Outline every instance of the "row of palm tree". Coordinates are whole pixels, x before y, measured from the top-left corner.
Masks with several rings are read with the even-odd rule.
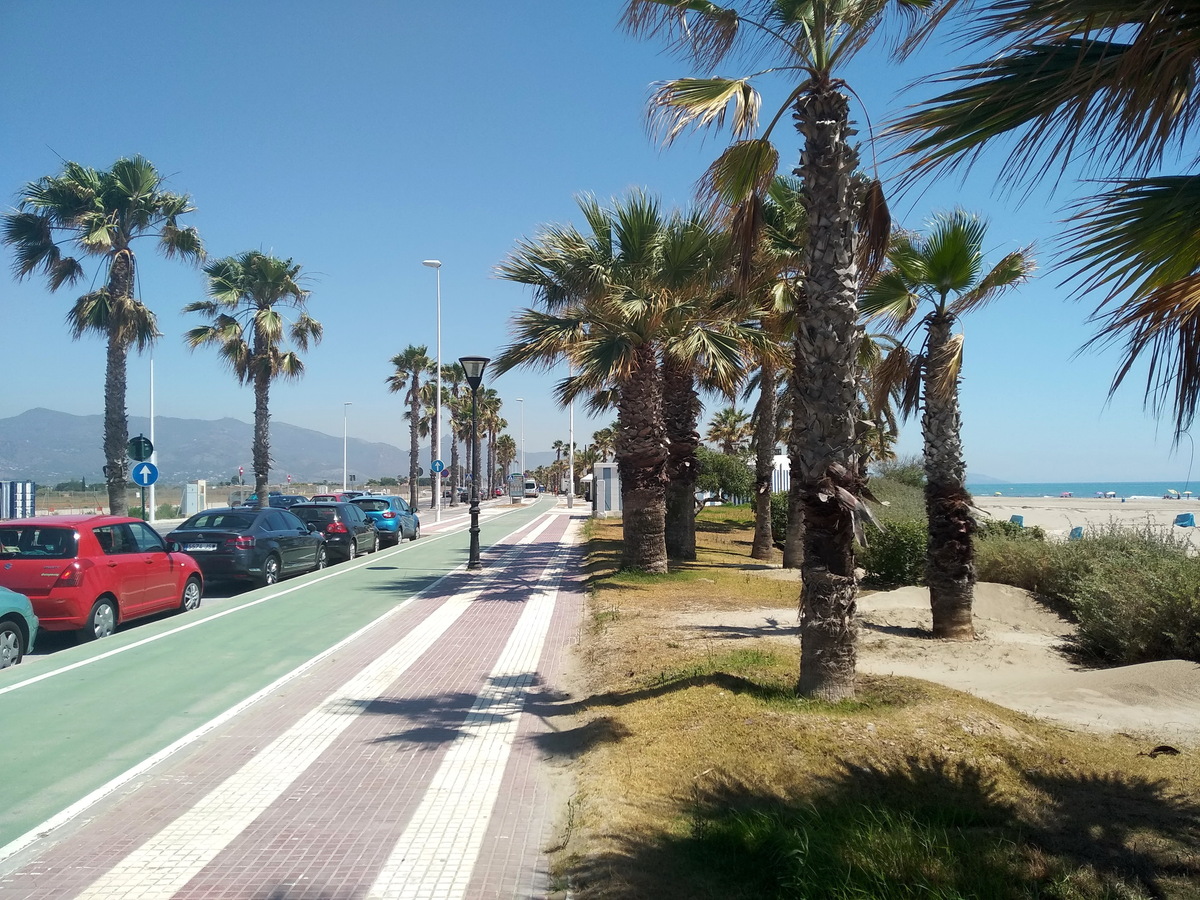
[[[936,634],[970,638],[971,526],[966,510],[957,393],[962,337],[953,335],[954,320],[1026,279],[1033,267],[1027,251],[1015,251],[986,273],[982,269],[982,222],[959,211],[934,221],[928,237],[893,240],[881,184],[860,172],[843,70],[882,30],[904,54],[957,15],[970,42],[990,53],[986,62],[968,64],[943,77],[950,89],[919,106],[891,127],[913,164],[910,177],[970,163],[996,138],[1018,137],[1005,169],[1011,181],[1030,184],[1079,160],[1106,177],[1104,189],[1072,210],[1071,245],[1063,259],[1081,292],[1100,290],[1095,343],[1123,341],[1125,354],[1110,388],[1114,391],[1140,361],[1148,368],[1146,398],[1157,411],[1173,413],[1177,438],[1192,423],[1200,390],[1200,330],[1194,327],[1200,303],[1200,183],[1191,175],[1158,175],[1169,152],[1185,146],[1198,108],[1196,19],[1185,6],[1163,0],[1098,0],[1084,4],[1053,0],[782,0],[744,0],[731,6],[692,0],[628,0],[623,23],[634,34],[659,37],[709,72],[730,59],[763,61],[763,70],[743,77],[692,77],[665,82],[655,94],[652,116],[669,142],[688,127],[722,126],[730,110],[735,140],[709,168],[703,183],[707,196],[731,209],[740,286],[748,286],[778,162],[773,131],[789,112],[802,144],[797,174],[806,221],[791,299],[790,448],[795,506],[803,523],[801,693],[833,700],[852,695],[854,682],[854,537],[865,491],[864,446],[882,442],[880,396],[897,392],[903,413],[922,407],[930,527],[928,565]],[[783,103],[760,131],[755,79],[766,74],[792,79]],[[857,307],[865,283],[873,281],[863,307],[893,328],[888,352],[870,351],[861,336]],[[858,363],[872,353],[881,363],[868,378]],[[909,326],[921,334],[914,354]]]
[[[197,229],[181,224],[182,217],[195,211],[190,197],[164,189],[165,179],[145,157],[121,158],[104,171],[67,161],[61,172],[26,184],[19,197],[16,211],[3,215],[3,242],[14,249],[13,270],[18,279],[43,274],[52,292],[87,278],[81,259],[63,252],[66,247],[83,257],[97,258],[104,273],[102,286],[77,298],[67,316],[72,337],[100,334],[107,344],[104,392],[104,469],[110,511],[126,510],[128,485],[126,392],[128,351],[144,351],[160,337],[155,315],[135,294],[137,282],[135,240],[154,239],[163,255],[199,264],[207,257]],[[307,311],[308,292],[302,288],[301,268],[290,260],[251,251],[205,264],[208,299],[187,305],[184,310],[208,316],[209,323],[190,330],[185,338],[190,347],[213,345],[239,381],[253,386],[255,401],[253,460],[257,496],[265,503],[270,467],[269,426],[269,384],[279,377],[298,378],[304,370],[297,352],[287,348],[288,338],[301,352],[322,339],[322,327]],[[285,312],[290,309],[296,314],[289,323]]]

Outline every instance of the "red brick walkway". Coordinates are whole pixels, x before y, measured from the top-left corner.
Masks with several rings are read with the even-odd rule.
[[[483,572],[453,574],[384,622],[21,854],[17,868],[0,876],[0,895],[7,898],[271,898],[337,900],[372,897],[519,898],[542,896],[550,889],[544,849],[554,841],[556,763],[543,737],[564,727],[568,705],[559,681],[580,620],[579,547],[571,542],[579,520],[558,509],[486,552]],[[372,671],[383,689],[362,690]]]

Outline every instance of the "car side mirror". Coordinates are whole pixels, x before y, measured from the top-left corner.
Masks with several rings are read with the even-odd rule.
[[[318,529],[314,523],[308,522],[310,523],[306,523],[307,533],[314,533],[318,532]]]
[[[182,552],[182,545],[176,541],[168,541],[166,545],[166,549],[168,553],[177,553]]]

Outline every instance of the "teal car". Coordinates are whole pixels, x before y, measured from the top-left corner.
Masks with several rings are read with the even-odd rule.
[[[25,654],[33,649],[38,629],[38,622],[29,599],[24,595],[0,586],[0,669],[9,667],[20,662]]]
[[[374,521],[382,542],[386,545],[394,546],[405,538],[415,541],[420,537],[420,522],[417,514],[403,498],[391,495],[363,495],[353,498],[350,502],[359,507],[370,518]]]

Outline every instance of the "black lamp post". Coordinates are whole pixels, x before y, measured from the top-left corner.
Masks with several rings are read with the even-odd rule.
[[[465,372],[467,382],[471,390],[471,477],[472,481],[470,493],[470,545],[467,569],[481,569],[479,537],[479,518],[480,506],[479,483],[479,458],[480,454],[478,426],[477,392],[482,383],[484,370],[490,359],[481,357],[461,357],[459,361]]]

